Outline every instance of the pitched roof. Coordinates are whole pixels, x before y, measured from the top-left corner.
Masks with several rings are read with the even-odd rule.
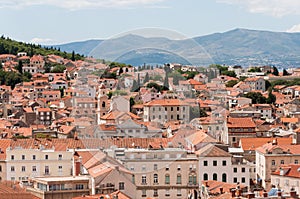
[[[144,106],[178,106],[189,105],[184,102],[184,101],[177,99],[156,99],[154,100],[153,100],[149,102],[144,104]]]
[[[207,144],[207,145],[201,148],[197,151],[194,153],[200,156],[201,157],[232,157],[230,156],[232,155],[227,152],[212,144]]]
[[[263,145],[268,143],[272,143],[275,138],[241,138],[240,141],[240,147],[242,147],[244,151],[247,150],[254,150],[259,147],[263,146]],[[279,145],[288,145],[292,143],[292,138],[290,137],[286,138],[276,138]]]
[[[251,117],[239,118],[235,118],[229,117],[227,123],[227,125],[230,129],[230,127],[243,128],[255,128],[256,126]]]
[[[276,171],[271,174],[274,175],[281,175],[280,172],[282,169],[284,172],[283,176],[288,177],[299,178],[300,180],[300,165],[298,164],[290,164],[286,165],[281,165]]]

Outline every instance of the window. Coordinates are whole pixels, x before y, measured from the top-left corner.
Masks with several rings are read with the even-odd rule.
[[[62,166],[58,166],[58,171],[61,172],[62,172]]]
[[[22,155],[22,160],[25,160],[25,155]]]
[[[181,193],[181,189],[177,189],[177,196],[181,196],[182,194]]]
[[[234,184],[235,183],[237,183],[237,178],[235,176],[233,179]]]
[[[206,166],[208,166],[208,161],[204,160],[206,161],[203,161],[203,165]]]
[[[49,166],[45,166],[45,170],[43,171],[45,171],[45,175],[49,175]]]
[[[226,166],[227,163],[226,160],[223,160],[222,162],[222,166]]]
[[[166,167],[166,171],[170,170],[169,169],[169,165],[167,163]]]
[[[173,111],[173,107],[171,107],[171,111]]]
[[[154,164],[154,170],[157,170],[158,169],[158,165],[156,164]]]
[[[21,169],[22,172],[25,172],[26,171],[26,167],[24,166],[22,166]]]
[[[2,166],[0,164],[0,172],[2,172]]]
[[[11,160],[14,160],[14,155],[11,155]]]
[[[142,165],[142,171],[146,171],[146,165]]]
[[[298,164],[298,160],[296,160],[295,159],[294,164]]]
[[[167,174],[165,176],[165,184],[170,184],[170,176],[171,175]]]
[[[213,180],[217,181],[217,174],[215,172],[213,175]]]
[[[135,175],[132,175],[132,183],[135,183]]]
[[[146,194],[146,190],[144,189],[142,189],[142,197],[146,197],[147,195]]]
[[[146,175],[143,175],[142,178],[142,184],[147,184]]]
[[[208,174],[206,173],[204,173],[203,178],[203,180],[208,180]]]
[[[45,155],[45,159],[48,160],[48,155]]]
[[[215,159],[213,162],[213,166],[217,166],[217,161]]]
[[[222,176],[222,182],[227,182],[227,177],[226,173],[223,173]]]
[[[181,165],[178,165],[177,168],[178,171],[182,170],[181,169]]]
[[[59,154],[58,159],[61,160],[62,160],[62,154]]]
[[[14,172],[15,171],[15,167],[13,166],[11,166],[11,172]]]
[[[84,185],[82,184],[76,184],[75,188],[76,190],[80,190],[84,189]]]
[[[275,166],[276,162],[275,164],[275,160],[272,160],[271,163],[272,166]]]
[[[166,189],[165,192],[165,196],[170,196],[170,189]]]
[[[232,142],[236,142],[236,137],[233,137],[232,140]]]
[[[237,168],[235,168],[237,167],[233,168],[233,172],[236,173],[237,173]]]
[[[154,189],[153,194],[154,197],[158,197],[158,190],[156,189]]]
[[[245,183],[246,182],[245,177],[242,177],[241,180],[242,183]]]
[[[282,160],[281,159],[280,164],[284,164],[284,160]]]
[[[125,188],[125,183],[123,182],[119,182],[119,190],[124,190]]]
[[[34,160],[36,160],[36,155],[33,155],[32,158]]]
[[[158,174],[154,174],[153,177],[153,183],[156,184],[158,183]]]
[[[245,173],[245,168],[243,168],[245,167],[241,168],[241,172],[244,173]]]
[[[36,166],[32,166],[32,172],[36,172]]]
[[[177,177],[176,184],[181,184],[181,174],[177,174]]]

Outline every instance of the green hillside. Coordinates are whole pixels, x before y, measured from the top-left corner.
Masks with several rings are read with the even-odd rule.
[[[0,39],[0,54],[12,54],[17,55],[18,52],[26,52],[28,56],[36,55],[39,54],[45,56],[51,54],[59,55],[60,56],[64,58],[71,59],[72,59],[72,53],[62,52],[58,47],[58,49],[50,47],[43,47],[40,45],[26,43],[13,40],[7,37],[1,36]],[[74,56],[75,60],[79,60],[84,59],[84,56],[79,54],[74,54]]]

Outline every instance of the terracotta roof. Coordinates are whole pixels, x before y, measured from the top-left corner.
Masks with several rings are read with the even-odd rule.
[[[280,175],[280,170],[284,170],[284,172],[283,176],[288,177],[299,178],[300,180],[300,165],[298,164],[289,164],[287,165],[281,165],[276,171],[271,174],[274,175]]]
[[[242,147],[244,151],[249,150],[254,150],[258,148],[259,147],[263,146],[263,145],[268,143],[272,143],[275,138],[240,138],[240,147]],[[288,138],[276,138],[279,145],[287,145],[292,144],[292,138],[290,137]]]
[[[184,101],[177,99],[156,99],[144,104],[144,106],[182,106],[186,105],[186,106],[189,104],[184,103]]]
[[[197,151],[194,153],[200,156],[201,157],[232,157],[230,156],[232,155],[227,152],[212,144],[207,144],[207,145],[201,148]]]
[[[202,181],[202,182],[203,185],[207,185],[210,193],[212,194],[216,194],[220,193],[220,189],[221,187],[223,188],[223,192],[228,193],[230,193],[231,188],[232,189],[236,189],[237,184],[233,184],[222,182],[210,180],[206,181]],[[240,188],[242,189],[246,187],[245,185],[241,184],[240,183]]]
[[[256,151],[261,152],[259,153],[267,154],[269,152],[273,152],[273,150],[277,149],[281,149],[283,151],[287,154],[300,154],[300,145],[291,145],[293,144],[287,145],[281,145],[269,143],[268,144],[264,144],[264,145],[256,149]]]
[[[227,123],[228,128],[232,127],[239,128],[255,128],[256,126],[252,119],[253,118],[248,117],[242,118],[235,118],[229,117]]]
[[[105,198],[109,197],[110,198],[126,199],[131,199],[130,197],[120,191],[117,191],[109,194],[105,194],[89,195],[82,196],[76,197],[71,198],[73,199],[98,199],[102,197]]]
[[[38,108],[37,111],[40,112],[51,112],[51,109],[49,108]]]
[[[280,118],[281,120],[281,122],[286,123],[298,123],[299,122],[299,118],[288,118],[284,117],[286,118]]]

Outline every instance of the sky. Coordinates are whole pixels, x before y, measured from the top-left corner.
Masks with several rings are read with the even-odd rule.
[[[1,34],[20,41],[43,44],[59,44],[77,41],[82,41],[90,39],[106,39],[122,33],[137,29],[150,28],[156,28],[162,30],[168,30],[186,37],[192,37],[206,35],[218,32],[225,32],[236,28],[240,28],[286,32],[300,32],[300,0],[0,0],[0,10]]]

